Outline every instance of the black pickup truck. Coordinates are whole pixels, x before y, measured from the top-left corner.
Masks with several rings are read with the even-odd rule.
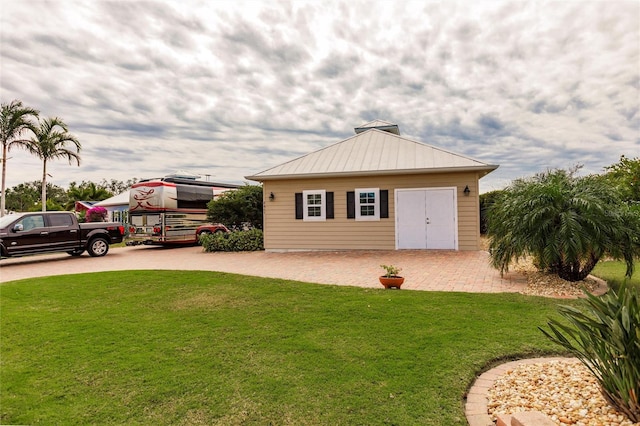
[[[106,255],[110,244],[122,242],[124,235],[124,227],[121,223],[111,222],[78,223],[76,216],[71,212],[32,212],[26,213],[11,214],[0,218],[0,257],[15,257],[41,253],[66,252],[73,256],[80,256],[85,250],[93,257]]]

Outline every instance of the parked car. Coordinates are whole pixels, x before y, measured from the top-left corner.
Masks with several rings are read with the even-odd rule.
[[[80,256],[85,250],[93,257],[106,255],[110,244],[122,242],[125,231],[124,227],[121,223],[113,222],[103,222],[79,223],[75,215],[71,212],[31,212],[25,213],[11,214],[0,218],[0,256],[5,257],[16,257],[40,253],[65,252],[74,256]]]
[[[205,224],[199,226],[196,230],[196,240],[199,244],[200,236],[203,235],[214,234],[227,233],[231,231],[225,226],[221,224]]]

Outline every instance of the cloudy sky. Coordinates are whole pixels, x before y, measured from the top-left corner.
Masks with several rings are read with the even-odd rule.
[[[3,104],[15,99],[41,111],[42,117],[60,116],[82,143],[81,167],[59,160],[49,165],[52,183],[66,187],[70,181],[158,177],[181,169],[219,181],[240,183],[245,177],[352,136],[353,128],[376,118],[397,123],[403,136],[501,166],[480,181],[482,192],[502,188],[513,179],[553,168],[584,164],[584,172],[599,172],[623,155],[640,156],[640,1],[573,1],[537,2],[462,1],[458,2],[404,1],[139,1],[3,0],[0,9],[0,93]],[[7,186],[40,179],[41,163],[23,151],[13,150],[8,161]]]

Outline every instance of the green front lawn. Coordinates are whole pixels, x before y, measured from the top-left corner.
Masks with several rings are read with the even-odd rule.
[[[536,329],[556,314],[556,300],[512,294],[472,294],[387,290],[321,285],[208,272],[170,271],[127,271],[29,279],[1,285],[0,318],[0,424],[121,424],[392,425],[465,425],[463,396],[476,375],[496,359],[553,353],[559,350]]]
[[[628,284],[637,288],[640,290],[640,272],[638,272],[638,268],[640,268],[640,260],[636,260],[634,273],[630,279],[625,277],[626,269],[625,263],[621,261],[600,261],[596,266],[592,272],[593,275],[603,279],[614,289],[618,289],[621,284],[626,280]]]

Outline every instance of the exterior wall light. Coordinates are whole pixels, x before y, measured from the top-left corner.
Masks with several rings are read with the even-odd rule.
[[[470,190],[468,185],[466,185],[463,191],[463,192],[465,196],[469,196],[471,191]]]
[[[274,201],[275,200],[275,196],[273,192],[270,192],[269,199],[270,201]]]

